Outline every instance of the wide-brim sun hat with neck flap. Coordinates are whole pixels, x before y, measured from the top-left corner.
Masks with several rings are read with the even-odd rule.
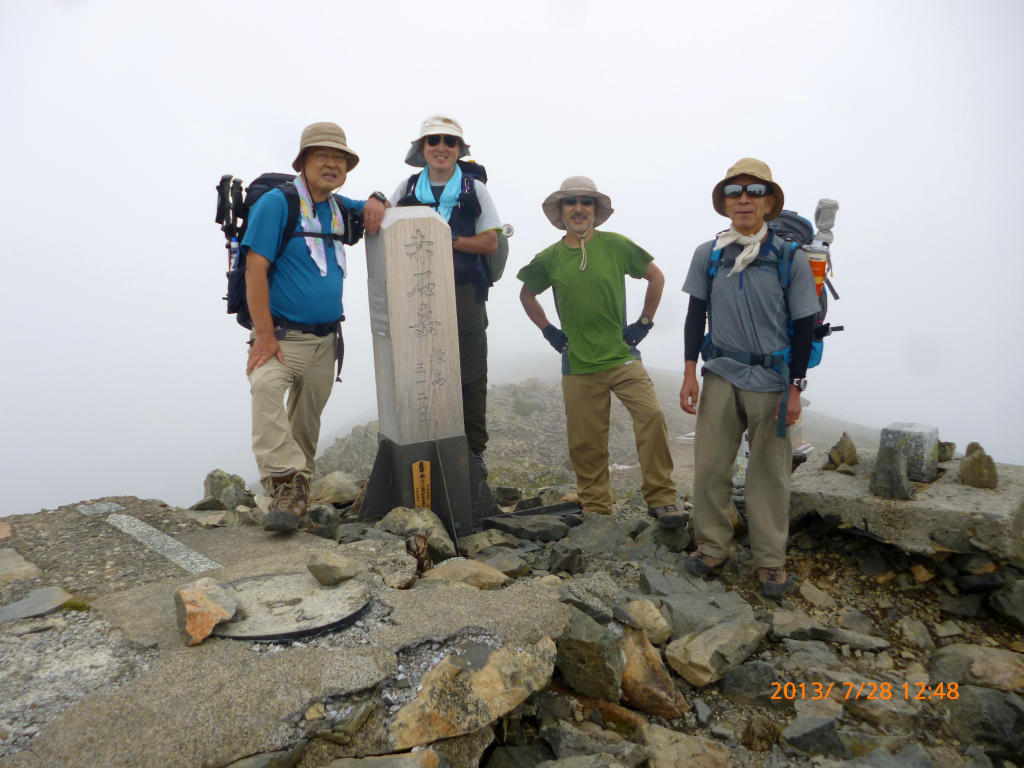
[[[784,193],[781,187],[772,178],[771,170],[767,164],[754,158],[744,158],[735,163],[728,171],[725,178],[716,184],[713,190],[712,195],[714,210],[722,216],[727,216],[724,207],[724,187],[735,178],[745,175],[754,177],[771,185],[774,198],[774,205],[770,212],[765,215],[765,222],[776,218],[784,208]]]
[[[405,159],[406,164],[415,167],[425,167],[427,163],[422,151],[422,141],[424,137],[435,135],[450,135],[459,138],[461,147],[459,157],[464,157],[470,154],[470,147],[465,141],[463,130],[460,123],[454,118],[443,114],[436,114],[428,117],[422,122],[418,138],[412,142]]]
[[[292,164],[293,169],[298,173],[301,169],[301,162],[304,151],[309,148],[318,147],[332,148],[344,152],[348,159],[347,171],[353,170],[359,162],[359,156],[348,147],[345,133],[337,124],[329,122],[320,122],[306,126],[301,135],[299,152]]]
[[[542,205],[543,212],[554,226],[559,229],[565,230],[566,226],[562,218],[560,207],[563,199],[574,197],[592,197],[597,200],[598,206],[594,224],[595,227],[602,225],[614,213],[609,196],[598,191],[596,185],[590,178],[583,176],[573,176],[564,180],[559,190],[553,193],[546,198]]]

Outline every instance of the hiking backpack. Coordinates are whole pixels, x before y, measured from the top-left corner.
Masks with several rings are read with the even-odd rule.
[[[764,259],[758,256],[748,266],[776,266],[786,307],[788,336],[793,337],[793,321],[789,311],[789,288],[791,284],[792,257],[798,249],[818,255],[824,255],[826,265],[830,266],[829,245],[832,241],[831,228],[838,205],[835,201],[822,199],[815,213],[820,228],[816,236],[812,223],[795,212],[784,210],[769,225],[770,230],[784,240],[781,252],[772,243],[770,250],[777,260]],[[703,361],[724,357],[746,364],[763,366],[778,371],[788,382],[791,346],[772,354],[757,354],[727,350],[713,345],[711,341],[711,317],[710,306],[712,283],[719,269],[733,266],[734,260],[721,260],[721,250],[712,248],[707,275],[708,314],[708,330],[701,349]],[[808,368],[816,367],[821,361],[825,338],[835,332],[844,330],[843,326],[833,326],[825,322],[828,308],[828,292],[823,290],[826,286],[835,300],[840,298],[826,277],[822,283],[815,282],[820,308],[815,317],[815,328]],[[778,437],[785,437],[785,404],[788,399],[788,386],[783,392],[783,406],[779,410],[777,433]]]
[[[274,189],[280,189],[286,198],[288,213],[277,258],[283,254],[292,237],[315,237],[334,240],[345,245],[354,245],[363,237],[362,213],[348,210],[339,194],[334,196],[340,210],[344,225],[344,234],[296,232],[300,214],[298,191],[294,185],[295,174],[266,173],[251,182],[242,197],[242,181],[229,175],[223,176],[218,187],[217,223],[221,224],[227,241],[226,247],[229,251],[228,286],[226,300],[228,314],[235,314],[238,323],[248,329],[252,329],[252,321],[247,305],[245,280],[246,258],[240,247],[247,230],[249,216],[253,207],[262,196]]]
[[[477,180],[486,185],[488,180],[485,167],[473,160],[458,160],[457,162],[463,174],[458,206],[462,210],[469,211],[474,217],[479,216],[481,209],[472,181]],[[481,261],[491,286],[502,277],[507,262],[509,250],[508,238],[512,233],[512,227],[506,223],[503,229],[497,231],[498,247],[494,255],[484,255]],[[415,196],[415,189],[421,173],[410,175],[406,185],[405,195],[398,201],[398,206],[415,206],[424,205]],[[431,206],[436,210],[437,203]]]

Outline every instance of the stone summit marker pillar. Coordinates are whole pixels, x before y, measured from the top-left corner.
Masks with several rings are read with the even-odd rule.
[[[450,228],[441,216],[428,207],[388,208],[379,235],[366,237],[367,272],[379,419],[380,443],[358,519],[379,519],[396,507],[428,506],[441,518],[454,541],[473,532],[473,521],[500,512],[485,480],[471,456],[463,427],[460,363]]]

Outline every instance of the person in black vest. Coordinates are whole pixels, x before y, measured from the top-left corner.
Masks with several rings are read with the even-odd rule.
[[[460,351],[464,424],[469,446],[483,474],[488,475],[483,455],[488,439],[486,420],[487,375],[486,302],[491,281],[485,256],[494,254],[499,246],[497,232],[502,226],[497,211],[486,187],[473,171],[474,163],[458,160],[470,153],[461,125],[453,118],[437,113],[422,122],[419,138],[413,141],[406,157],[406,164],[424,169],[401,183],[388,200],[395,206],[424,205],[434,208],[449,224],[452,234],[456,303]]]

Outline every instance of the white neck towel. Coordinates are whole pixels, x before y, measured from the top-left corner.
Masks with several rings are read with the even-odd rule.
[[[729,275],[734,275],[743,271],[747,265],[757,257],[760,249],[760,245],[768,230],[768,226],[765,222],[759,231],[753,235],[742,235],[732,226],[726,231],[719,235],[713,247],[717,250],[723,249],[728,245],[735,243],[742,245],[743,249],[737,258]]]

